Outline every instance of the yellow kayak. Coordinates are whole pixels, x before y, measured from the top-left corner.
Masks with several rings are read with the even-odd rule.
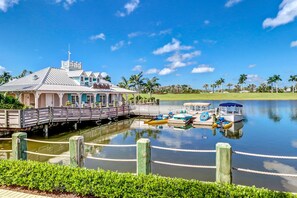
[[[164,124],[168,123],[168,119],[164,119],[162,120],[152,120],[148,122],[146,123],[150,125]]]
[[[232,127],[233,123],[234,122],[230,122],[230,123],[223,125],[223,129],[228,129]]]

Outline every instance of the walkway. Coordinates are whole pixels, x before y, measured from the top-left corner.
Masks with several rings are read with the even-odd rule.
[[[19,192],[8,190],[0,189],[0,198],[47,198],[46,196],[42,196],[30,194]]]

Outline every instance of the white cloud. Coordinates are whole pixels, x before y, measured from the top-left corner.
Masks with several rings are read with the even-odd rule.
[[[273,27],[271,28],[277,27],[277,26],[286,24],[293,21],[297,15],[297,0],[283,0],[279,7],[279,10],[277,16],[274,18],[266,18],[263,23],[263,28],[264,28]]]
[[[15,6],[14,5],[19,3],[19,0],[0,0],[0,10],[4,12],[5,12],[9,9],[8,8]]]
[[[203,64],[201,65],[197,66],[199,67],[193,68],[193,69],[191,73],[207,73],[212,72],[216,69],[212,67],[211,67],[208,65]]]
[[[292,147],[297,148],[297,140],[294,140],[291,142],[292,146]]]
[[[297,39],[296,41],[292,41],[290,45],[292,47],[297,47]]]
[[[141,63],[145,63],[146,61],[146,59],[142,57],[137,60],[137,61]]]
[[[120,41],[114,45],[111,46],[111,51],[115,51],[118,50],[126,45],[130,45],[131,43],[131,41],[126,42],[123,40],[121,41]]]
[[[91,40],[99,40],[97,39],[105,40],[106,38],[104,33],[99,33],[101,34],[91,36],[90,39]]]
[[[252,64],[248,65],[248,68],[252,68],[256,67],[256,64]]]
[[[142,71],[142,66],[141,65],[138,65],[134,66],[135,67],[131,70],[134,71]]]
[[[158,55],[165,54],[163,53],[168,53],[174,51],[185,50],[189,50],[193,48],[192,46],[182,46],[180,42],[181,41],[177,41],[179,40],[173,38],[171,43],[169,43],[160,48],[156,49],[158,50],[153,51],[153,54]]]
[[[204,24],[207,25],[211,22],[208,20],[204,20]]]
[[[130,14],[139,6],[140,0],[130,0],[129,2],[124,5],[125,12],[124,12],[119,11],[115,14],[120,17],[124,17]]]
[[[225,3],[225,7],[229,7],[227,8],[234,6],[234,5],[239,3],[243,0],[229,0]]]
[[[139,32],[141,31],[137,32],[133,32],[128,34],[128,37],[131,38],[140,36],[147,33],[143,32]]]
[[[2,66],[0,66],[0,73],[4,73],[2,72],[6,71],[6,68]]]
[[[105,72],[102,72],[101,75],[104,79],[107,75],[108,76],[109,75]]]
[[[150,74],[155,74],[159,72],[159,70],[155,68],[152,68],[148,70],[144,73],[147,74],[149,75]]]
[[[247,77],[247,82],[254,83],[260,83],[264,81],[261,77],[258,76],[258,74],[248,74]]]
[[[166,59],[166,61],[170,62],[170,64],[166,66],[168,66],[173,69],[180,67],[182,67],[190,65],[195,64],[195,62],[185,62],[185,61],[193,58],[197,56],[201,55],[201,51],[197,51],[199,50],[189,53],[182,54],[178,53],[178,52],[171,56]]]
[[[58,4],[62,4],[65,9],[68,10],[73,4],[77,2],[77,0],[56,0],[55,2]]]
[[[209,39],[203,39],[203,42],[207,44],[213,45],[217,43],[217,41]]]
[[[174,69],[168,68],[163,68],[159,73],[159,75],[167,75],[175,71]]]

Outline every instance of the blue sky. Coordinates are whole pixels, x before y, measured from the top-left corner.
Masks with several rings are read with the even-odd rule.
[[[154,76],[159,76],[161,85],[178,84],[189,84],[193,87],[200,88],[206,83],[211,83],[220,78],[224,78],[226,83],[237,83],[239,75],[244,73],[249,75],[248,83],[258,84],[265,81],[271,75],[280,74],[283,80],[282,85],[287,85],[288,75],[297,74],[297,23],[295,19],[297,15],[297,0],[129,0],[0,0],[0,70],[11,71],[15,76],[24,69],[36,71],[49,66],[60,67],[60,61],[67,59],[68,44],[71,44],[71,60],[81,61],[85,70],[105,72],[111,76],[114,83],[119,83],[121,76],[127,77],[142,71],[150,78]]]

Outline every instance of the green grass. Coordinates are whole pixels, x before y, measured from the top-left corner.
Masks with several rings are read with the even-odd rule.
[[[202,93],[198,94],[153,94],[153,98],[154,97],[161,100],[161,101],[166,100],[297,100],[297,93],[222,93],[224,94],[218,93],[211,94],[209,93]],[[150,97],[146,94],[142,94],[142,96],[146,97]]]

